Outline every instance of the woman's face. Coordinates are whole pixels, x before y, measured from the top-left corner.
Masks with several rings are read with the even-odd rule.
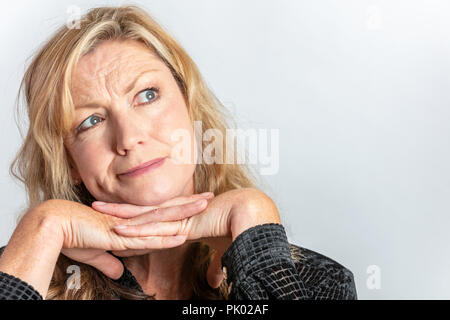
[[[102,43],[93,51],[81,58],[72,76],[71,92],[75,108],[75,119],[71,129],[71,134],[64,138],[64,143],[73,161],[72,176],[81,179],[89,191],[97,200],[120,203],[131,203],[139,205],[154,205],[174,197],[193,193],[193,175],[195,168],[194,157],[190,161],[181,163],[173,160],[172,151],[180,148],[180,141],[170,139],[174,131],[180,129],[189,134],[189,140],[185,140],[186,147],[191,150],[192,158],[195,149],[191,122],[183,96],[169,68],[146,46],[136,41],[107,41]],[[143,163],[161,157],[167,157],[161,166],[137,176],[127,176],[120,174]]]

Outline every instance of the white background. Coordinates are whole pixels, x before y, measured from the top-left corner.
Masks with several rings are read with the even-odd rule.
[[[279,129],[280,171],[275,175],[263,177],[267,184],[264,189],[278,205],[290,242],[319,252],[341,263],[354,272],[359,299],[450,299],[449,215],[450,203],[449,137],[450,105],[450,1],[403,0],[369,1],[365,0],[217,1],[133,1],[145,7],[182,45],[198,65],[208,84],[225,105],[234,113],[241,127]],[[0,245],[6,244],[15,226],[15,216],[25,202],[24,189],[9,176],[8,167],[22,142],[13,117],[15,98],[27,60],[58,26],[66,22],[69,5],[76,5],[84,12],[92,6],[121,5],[122,1],[15,1],[1,6],[0,15],[1,56],[0,63],[1,116],[0,121],[0,188],[3,205],[0,210]],[[367,267],[377,265],[381,271],[381,289],[369,289]]]

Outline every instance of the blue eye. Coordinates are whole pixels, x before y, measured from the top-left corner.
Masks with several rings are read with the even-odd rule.
[[[156,99],[159,89],[154,87],[150,88],[148,88],[142,91],[137,95],[138,103],[136,104],[140,105],[149,103]],[[143,102],[139,102],[142,98]]]
[[[137,105],[143,105],[151,103],[156,100],[157,100],[158,96],[156,95],[159,93],[159,89],[155,87],[151,87],[153,88],[148,88],[138,93],[137,97],[138,101]],[[92,115],[81,123],[76,130],[78,131],[76,132],[81,132],[89,129],[93,127],[99,122],[102,122],[100,121],[96,121],[96,119],[102,119],[102,118],[96,115]],[[139,102],[142,98],[143,102]],[[87,125],[92,124],[92,127]]]
[[[77,132],[85,131],[86,130],[90,128],[95,125],[95,124],[99,122],[94,120],[97,119],[102,119],[98,116],[94,115],[88,118],[80,124],[78,128],[77,127]],[[83,125],[88,124],[90,124],[89,123],[93,125],[91,127],[87,127],[83,128]]]

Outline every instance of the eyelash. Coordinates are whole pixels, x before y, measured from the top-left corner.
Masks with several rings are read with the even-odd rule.
[[[138,92],[136,96],[137,96],[146,91],[151,90],[155,92],[156,93],[156,97],[152,100],[151,101],[137,104],[137,106],[140,106],[150,104],[158,100],[159,98],[159,88],[155,87],[150,87],[152,88],[147,88]],[[96,126],[98,122],[95,124],[94,124],[86,129],[81,129],[81,127],[85,121],[94,116],[101,118],[101,117],[94,115],[92,115],[90,116],[81,122],[81,124],[76,128],[77,133],[81,133],[86,131]]]

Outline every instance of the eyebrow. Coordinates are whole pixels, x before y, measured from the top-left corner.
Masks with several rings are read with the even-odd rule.
[[[123,93],[124,95],[129,93],[136,85],[137,82],[145,75],[149,73],[152,73],[160,71],[159,69],[152,69],[148,70],[145,70],[139,74],[138,75],[132,82],[128,85]],[[86,103],[88,104],[78,105],[80,106],[75,106],[75,109],[90,108],[97,108],[99,105],[96,103]]]

